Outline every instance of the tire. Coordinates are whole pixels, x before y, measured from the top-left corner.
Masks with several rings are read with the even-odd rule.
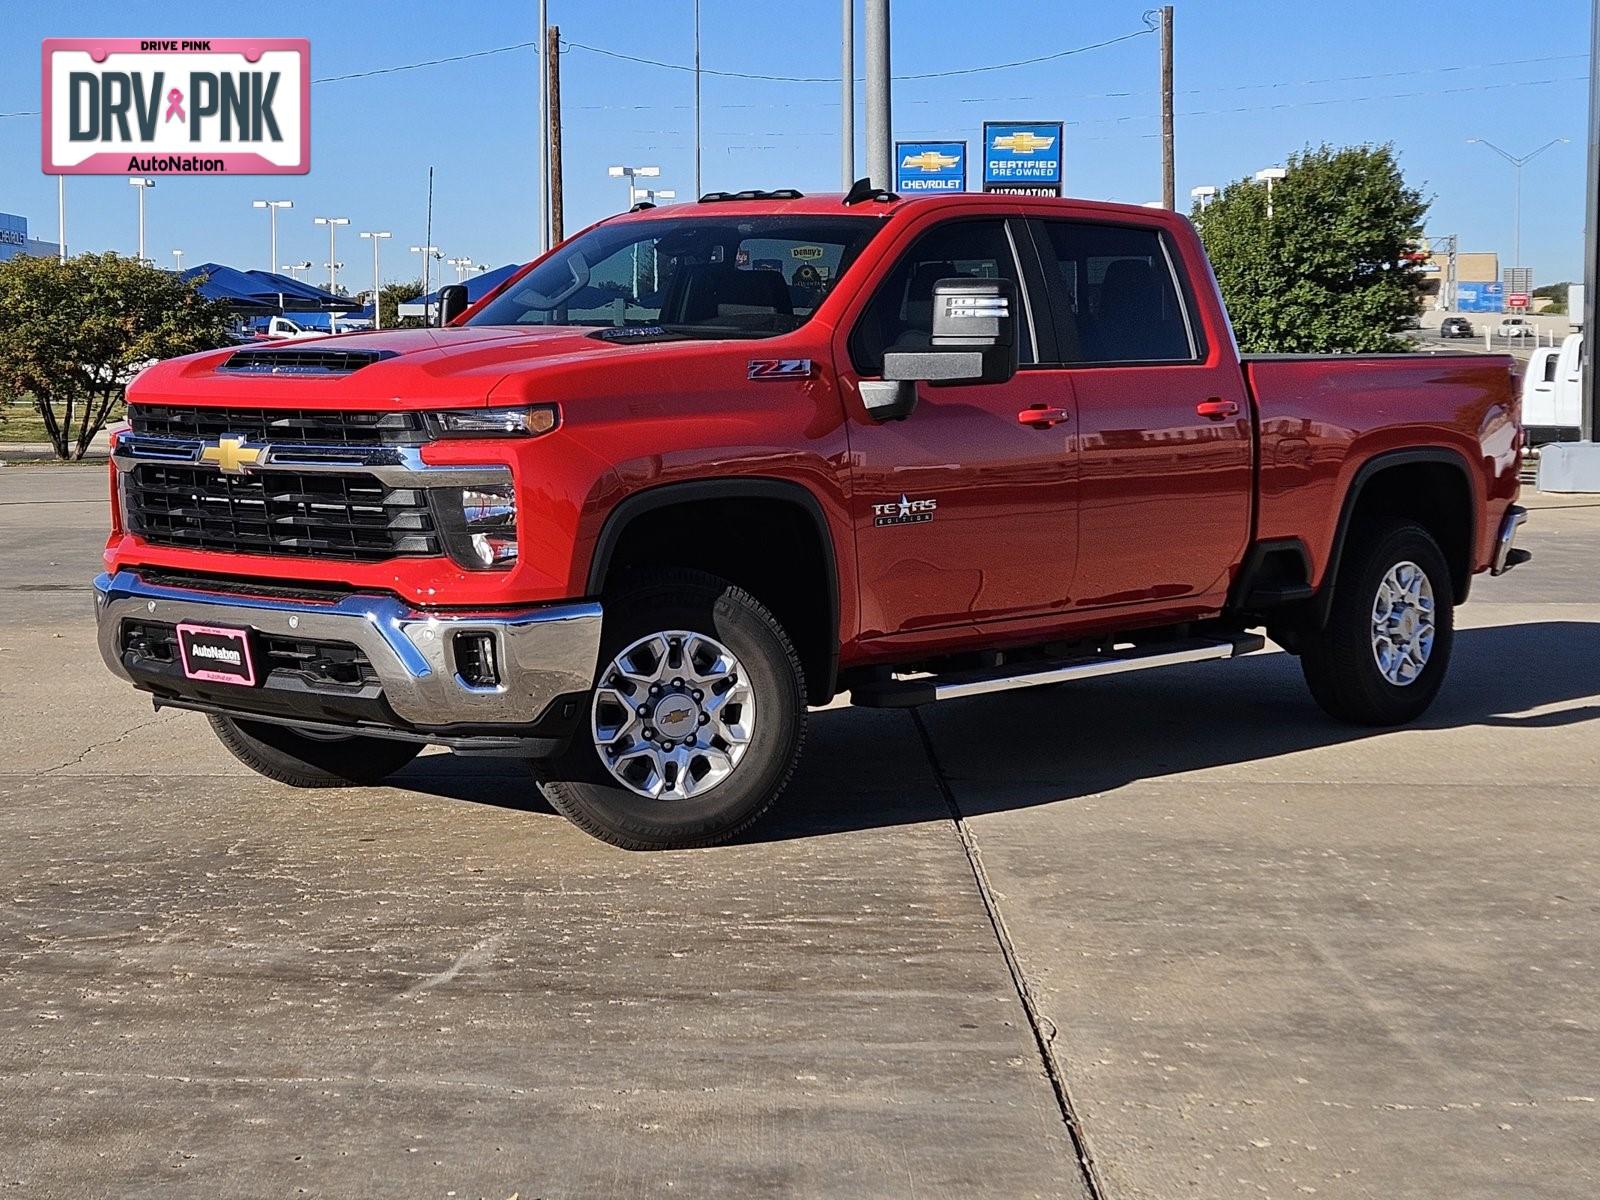
[[[1314,698],[1327,713],[1340,720],[1368,726],[1395,726],[1415,720],[1432,704],[1446,674],[1453,644],[1453,593],[1449,567],[1436,541],[1425,529],[1409,521],[1370,526],[1347,550],[1334,583],[1335,590],[1327,625],[1320,631],[1306,631],[1301,653],[1302,670]],[[1419,610],[1420,594],[1390,606],[1379,595],[1387,580],[1394,595],[1396,581],[1432,595],[1432,640],[1419,636],[1426,622],[1404,625],[1404,609]],[[1377,625],[1380,612],[1388,612],[1392,641],[1380,637]],[[1419,669],[1417,648],[1428,642]],[[1410,568],[1419,569],[1424,582],[1418,585]],[[1399,652],[1409,645],[1412,655]],[[1389,670],[1379,661],[1387,658]]]
[[[712,845],[732,839],[760,819],[782,792],[798,760],[806,729],[805,677],[791,641],[769,610],[747,592],[713,576],[693,571],[661,570],[638,575],[605,601],[605,619],[595,687],[588,698],[588,719],[563,755],[534,763],[535,774],[550,805],[584,831],[615,846],[632,850],[679,849]]]
[[[372,736],[314,737],[277,724],[213,715],[208,718],[220,742],[239,760],[264,777],[299,788],[317,788],[376,785],[412,761],[422,751],[422,744]]]

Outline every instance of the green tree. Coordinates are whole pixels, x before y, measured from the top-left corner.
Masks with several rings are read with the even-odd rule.
[[[420,298],[424,294],[422,284],[419,280],[391,283],[383,286],[380,292],[379,311],[382,328],[387,329],[402,327],[420,327],[423,323],[422,319],[409,317],[403,319],[398,316],[398,305]]]
[[[55,258],[17,256],[0,264],[0,394],[31,394],[57,457],[78,460],[121,403],[126,385],[144,366],[158,360],[226,344],[227,309],[200,296],[193,282],[111,253],[80,255],[62,262]]]
[[[1428,204],[1419,191],[1406,184],[1391,146],[1322,147],[1290,157],[1286,177],[1272,185],[1270,221],[1266,186],[1246,178],[1230,183],[1211,205],[1192,214],[1216,273],[1241,348],[1249,352],[1378,352],[1411,349],[1412,343],[1399,332],[1419,313],[1423,278],[1413,259]]]
[[[1532,295],[1536,298],[1547,298],[1552,302],[1549,306],[1542,310],[1546,313],[1560,315],[1567,314],[1568,287],[1572,286],[1568,280],[1534,288]]]

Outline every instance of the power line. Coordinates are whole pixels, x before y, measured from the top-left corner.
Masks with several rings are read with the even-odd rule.
[[[1026,59],[969,68],[957,68],[940,71],[894,75],[895,81],[909,81],[966,76],[1018,68],[1061,59],[1114,45],[1154,33],[1154,28],[1145,28],[1099,42]],[[701,74],[757,81],[818,84],[825,83],[836,84],[842,82],[842,76],[794,76],[714,69],[701,67]],[[692,65],[634,56],[574,41],[566,40],[565,48],[581,50],[614,59],[658,68],[692,73],[696,68]]]

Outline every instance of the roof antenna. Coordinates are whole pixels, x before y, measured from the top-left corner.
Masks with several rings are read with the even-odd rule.
[[[885,189],[874,187],[869,178],[863,177],[854,182],[842,202],[846,207],[867,201],[890,202],[900,199],[898,195]]]

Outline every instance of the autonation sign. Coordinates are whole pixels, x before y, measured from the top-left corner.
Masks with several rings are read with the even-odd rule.
[[[45,39],[42,68],[42,166],[46,174],[181,174],[226,175],[305,174],[310,168],[309,43],[306,39],[90,39]]]

